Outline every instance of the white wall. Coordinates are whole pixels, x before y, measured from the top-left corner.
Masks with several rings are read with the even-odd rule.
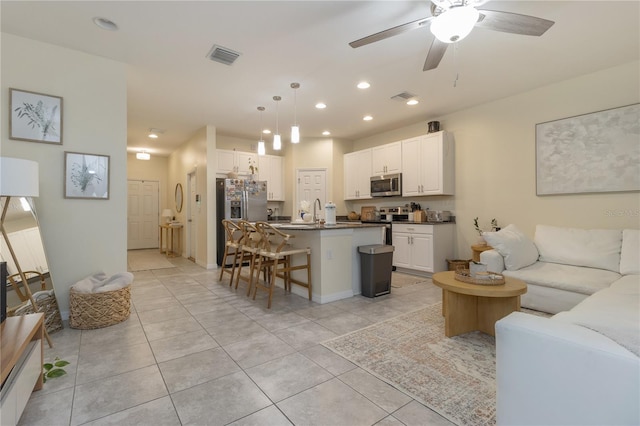
[[[30,159],[39,162],[40,196],[36,200],[36,207],[58,303],[63,316],[67,315],[69,303],[69,287],[82,278],[99,271],[111,274],[127,270],[127,230],[126,217],[127,213],[126,96],[126,69],[124,64],[75,51],[3,33],[1,43],[2,126],[0,152],[2,156]],[[10,87],[63,97],[63,145],[56,145],[12,140],[8,139],[8,115],[5,108]],[[64,199],[63,192],[64,151],[70,151],[110,156],[110,200]]]

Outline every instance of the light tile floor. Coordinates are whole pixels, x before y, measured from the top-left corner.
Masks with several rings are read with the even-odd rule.
[[[372,299],[360,296],[321,305],[280,290],[275,293],[272,308],[267,310],[264,294],[254,301],[246,297],[246,284],[237,290],[228,286],[228,275],[218,282],[219,271],[204,269],[185,259],[173,258],[173,268],[136,272],[132,290],[132,314],[126,322],[96,330],[76,330],[68,328],[53,334],[54,348],[45,347],[45,363],[57,356],[70,362],[66,376],[48,381],[42,390],[32,394],[20,421],[21,425],[298,425],[451,425],[448,421],[415,400],[320,345],[322,341],[440,301],[442,291],[429,282],[392,289],[392,294]]]

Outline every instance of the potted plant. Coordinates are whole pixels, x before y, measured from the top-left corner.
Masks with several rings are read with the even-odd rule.
[[[486,241],[483,236],[483,232],[493,232],[498,231],[501,229],[498,225],[497,221],[494,217],[491,221],[489,231],[484,231],[480,226],[478,221],[479,217],[475,217],[477,218],[474,218],[474,227],[475,229],[478,233],[478,245],[482,245],[486,244]]]
[[[255,174],[258,172],[258,168],[255,163],[255,160],[251,158],[250,157],[248,161],[249,163],[249,169],[251,174],[251,178],[253,179],[255,178]]]

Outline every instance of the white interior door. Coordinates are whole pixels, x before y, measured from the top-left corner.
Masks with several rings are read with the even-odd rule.
[[[324,217],[324,206],[327,200],[327,195],[326,191],[327,183],[327,173],[326,169],[298,169],[297,174],[297,202],[294,208],[293,216],[296,216],[300,207],[300,202],[304,200],[308,201],[310,206],[310,213],[313,213],[313,204],[317,198],[320,200],[321,209],[317,209],[319,217]]]
[[[187,256],[191,260],[195,261],[197,253],[197,218],[196,214],[197,210],[196,195],[197,193],[196,176],[195,172],[188,174],[188,190],[189,198],[187,216],[188,240],[187,245],[189,249]]]
[[[159,183],[155,181],[128,180],[128,249],[158,248],[159,232]]]

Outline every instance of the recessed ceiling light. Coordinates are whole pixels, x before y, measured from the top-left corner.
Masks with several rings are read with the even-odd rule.
[[[329,136],[331,134],[330,131],[324,131],[323,130],[322,135],[327,136]]]
[[[93,20],[94,24],[101,28],[105,30],[112,31],[116,31],[118,30],[118,26],[112,21],[108,19],[101,17],[94,17]]]
[[[362,89],[366,89],[370,87],[370,83],[366,82],[367,81],[363,81],[357,84],[357,88]]]
[[[321,102],[320,102],[315,105],[315,107],[318,109],[324,109],[326,108],[326,104],[325,104]]]
[[[420,102],[416,99],[411,99],[407,101],[406,104],[411,106],[416,105]]]
[[[157,139],[159,136],[160,135],[164,133],[164,130],[156,128],[149,128],[149,132],[148,137],[153,139]]]
[[[271,134],[271,130],[269,129],[264,129],[263,132],[263,134]]]
[[[369,115],[365,116],[363,118],[364,121],[369,121],[373,120],[373,117]]]

